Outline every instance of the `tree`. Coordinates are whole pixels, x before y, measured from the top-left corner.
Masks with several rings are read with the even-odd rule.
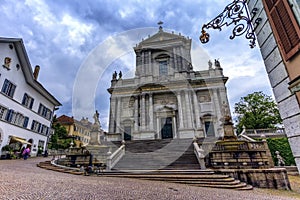
[[[52,149],[64,149],[69,148],[70,144],[72,140],[72,138],[67,138],[68,133],[67,132],[66,128],[58,123],[54,123],[52,126],[52,127],[54,130],[54,134],[51,136],[50,141],[49,148]]]
[[[260,91],[261,92],[255,92],[246,96],[241,98],[239,102],[235,104],[234,110],[237,115],[237,132],[240,133],[244,126],[249,129],[274,128],[276,124],[278,124],[282,122],[277,105],[273,99],[269,96]]]

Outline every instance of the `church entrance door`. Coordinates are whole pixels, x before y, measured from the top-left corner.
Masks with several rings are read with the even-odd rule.
[[[124,126],[124,140],[126,141],[131,140],[131,127],[130,126],[126,126],[125,128]]]
[[[162,139],[171,138],[173,138],[172,122],[172,117],[169,117],[165,118],[161,118],[161,135]]]

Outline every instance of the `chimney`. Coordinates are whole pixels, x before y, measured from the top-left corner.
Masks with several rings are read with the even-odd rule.
[[[33,76],[36,81],[37,79],[39,74],[40,66],[38,65],[36,65],[34,71]]]

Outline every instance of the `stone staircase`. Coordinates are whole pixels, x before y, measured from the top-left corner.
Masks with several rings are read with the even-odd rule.
[[[108,177],[127,178],[131,178],[144,180],[157,181],[162,181],[174,183],[183,184],[200,187],[222,188],[224,189],[247,190],[253,189],[252,186],[230,177],[227,175],[216,174],[210,170],[166,170],[150,171],[132,170],[125,172],[113,171],[93,173],[89,175],[95,176]],[[78,168],[73,168],[61,166],[54,165],[49,161],[37,163],[37,166],[44,169],[51,170],[63,173],[67,173],[77,175],[84,175],[84,172],[80,172]]]
[[[125,152],[125,156],[114,166],[112,170],[122,171],[131,170],[152,170],[165,169],[174,170],[178,169],[183,170],[189,169],[187,170],[199,169],[200,166],[195,155],[193,151],[192,139],[166,139],[162,140],[148,140],[130,141],[126,142]]]
[[[148,172],[136,171],[127,171],[127,173],[117,172],[105,172],[101,175],[107,177],[130,178],[154,181],[162,181],[174,183],[183,184],[200,187],[204,187],[219,188],[225,189],[248,190],[252,190],[253,188],[252,186],[235,179],[229,176],[230,175],[215,174],[215,172],[210,170],[161,170]]]
[[[253,187],[233,178],[228,175],[217,174],[212,170],[201,170],[196,157],[194,154],[193,149],[192,139],[166,139],[162,140],[126,141],[126,150],[125,155],[114,167],[111,171],[95,171],[89,175],[109,177],[128,178],[155,181],[163,181],[200,187],[205,187],[229,189],[244,190],[251,190]],[[77,175],[84,175],[84,173],[77,168],[55,165],[48,161],[46,162],[42,162],[37,165],[39,167],[50,170]],[[122,144],[114,141],[114,145],[117,147]]]

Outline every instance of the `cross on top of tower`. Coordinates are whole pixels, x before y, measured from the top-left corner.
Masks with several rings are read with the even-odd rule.
[[[159,29],[161,32],[163,28],[162,27],[163,22],[161,21],[160,20],[157,24],[159,25]]]

